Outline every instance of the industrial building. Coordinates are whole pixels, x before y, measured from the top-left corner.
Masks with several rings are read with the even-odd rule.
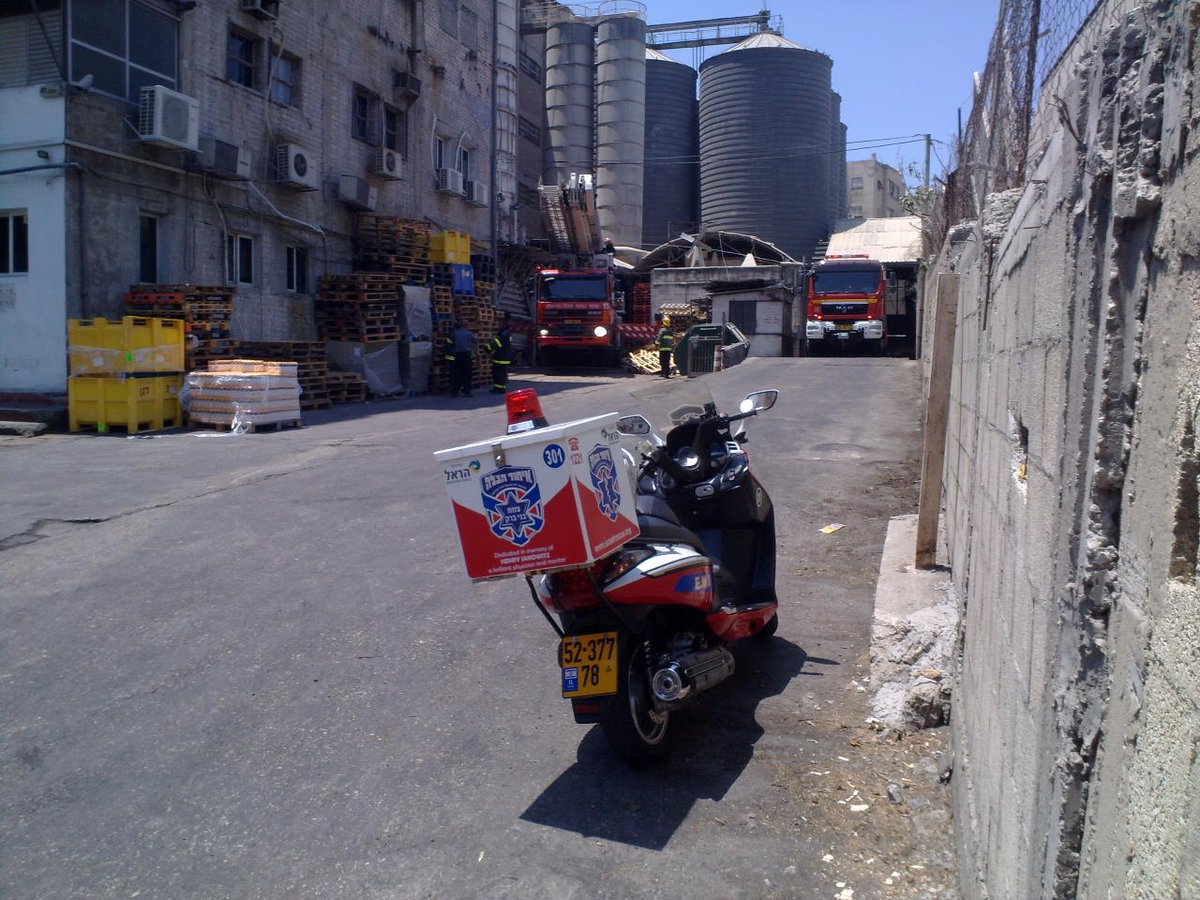
[[[726,231],[753,235],[798,260],[810,256],[845,210],[844,129],[831,83],[832,60],[774,34],[765,12],[704,33],[699,40],[735,45],[707,59],[697,72],[662,52],[693,43],[670,26],[648,26],[642,3],[606,4],[601,15],[554,3],[344,0],[336,5],[302,0],[17,0],[0,14],[0,392],[62,392],[68,382],[65,324],[70,318],[121,317],[127,292],[139,285],[218,285],[236,293],[231,335],[250,341],[319,340],[313,302],[321,279],[355,271],[357,218],[364,213],[422,222],[435,232],[469,235],[471,257],[495,272],[492,303],[521,315],[524,279],[545,243],[538,188],[581,172],[594,173],[601,226],[615,244],[645,252],[683,233]],[[753,123],[767,121],[782,92],[792,114],[787,129],[765,143]],[[707,23],[683,23],[699,34]]]

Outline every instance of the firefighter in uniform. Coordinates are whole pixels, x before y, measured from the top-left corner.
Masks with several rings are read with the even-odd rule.
[[[660,362],[660,376],[666,378],[671,377],[671,359],[674,346],[674,336],[667,322],[661,314],[655,314],[655,322],[660,326],[657,338]]]
[[[507,318],[506,316],[498,333],[486,344],[485,348],[492,358],[492,376],[493,382],[490,393],[504,394],[507,390],[508,371],[512,361],[512,341]]]

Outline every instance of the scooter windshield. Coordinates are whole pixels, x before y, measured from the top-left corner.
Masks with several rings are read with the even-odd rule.
[[[701,379],[680,378],[661,381],[630,393],[640,407],[639,411],[649,419],[659,436],[664,438],[672,428],[690,419],[702,416],[713,400],[709,386]]]

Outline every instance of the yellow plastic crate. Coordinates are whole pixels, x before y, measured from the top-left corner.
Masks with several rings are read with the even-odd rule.
[[[68,414],[70,431],[80,431],[92,426],[101,434],[113,427],[120,427],[131,433],[156,430],[182,424],[179,394],[182,383],[182,375],[163,375],[135,378],[92,376],[73,376],[68,379]]]
[[[441,231],[433,234],[431,240],[431,259],[433,263],[448,264],[470,264],[471,243],[469,234],[450,231]]]
[[[182,372],[184,368],[185,324],[183,320],[127,316],[118,321],[111,321],[101,318],[68,320],[68,350],[71,375],[117,375],[150,372]]]

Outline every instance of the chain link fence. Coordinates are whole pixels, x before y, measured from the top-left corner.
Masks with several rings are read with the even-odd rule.
[[[1097,15],[1103,0],[1001,0],[996,28],[990,44],[986,66],[976,78],[974,102],[966,130],[956,153],[959,165],[948,178],[940,217],[942,237],[951,224],[976,217],[986,195],[1024,185],[1030,154],[1030,131],[1038,93],[1083,28]]]

